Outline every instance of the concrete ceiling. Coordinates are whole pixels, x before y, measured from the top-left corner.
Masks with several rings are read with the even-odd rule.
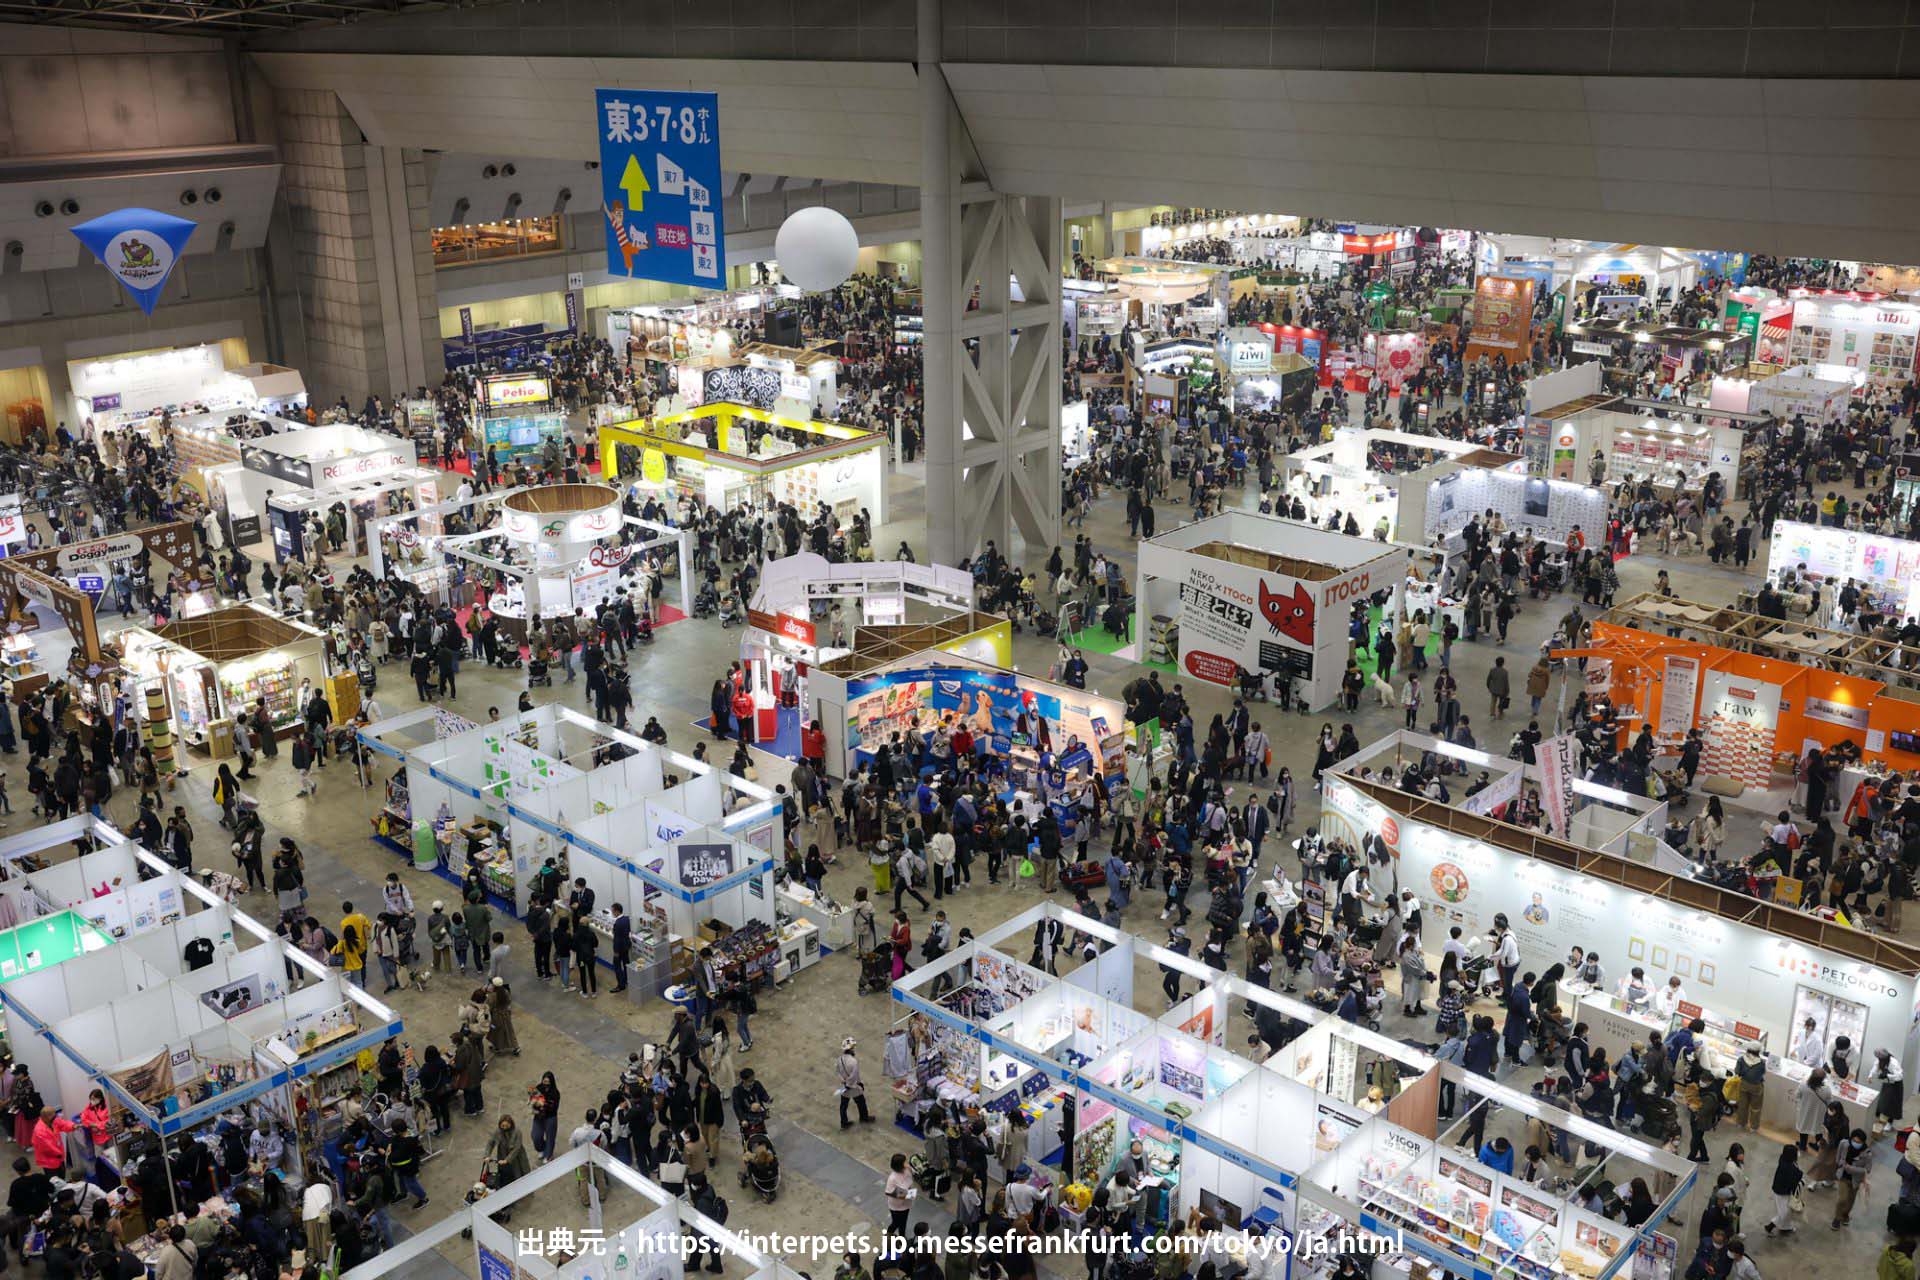
[[[1911,205],[1920,188],[1920,81],[1713,79],[944,63],[968,138],[996,189],[1085,201],[1190,203],[1374,221],[1902,262],[1920,261]],[[720,94],[723,154],[728,170],[910,185],[918,183],[918,72],[908,63],[300,54],[255,54],[275,85],[336,91],[375,144],[585,161],[595,154],[592,89],[618,86],[716,90]]]
[[[1899,82],[1476,75],[947,64],[945,70],[967,127],[997,189],[1086,199],[1184,202],[1375,221],[1903,262],[1920,261],[1911,203],[1920,189],[1920,82]]]
[[[918,118],[916,77],[910,64],[841,62],[290,54],[254,55],[275,87],[335,91],[373,144],[482,154],[501,153],[583,161],[597,159],[594,89],[637,88],[714,91],[719,94],[722,151],[728,170],[917,185]]]

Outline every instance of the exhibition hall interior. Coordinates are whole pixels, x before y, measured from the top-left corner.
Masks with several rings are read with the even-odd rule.
[[[1915,1275],[1920,1179],[1904,1079],[1919,1071],[1920,617],[1920,243],[1911,215],[1920,36],[1906,5],[1398,3],[799,0],[0,0],[0,1145],[9,1171],[0,1262],[56,1279],[667,1280],[694,1271],[752,1280],[1720,1280]]]

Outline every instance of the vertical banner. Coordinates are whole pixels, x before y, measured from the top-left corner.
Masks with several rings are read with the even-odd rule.
[[[459,316],[462,338],[467,344],[471,345],[474,339],[474,327],[472,307],[460,307]]]
[[[1700,662],[1694,657],[1668,656],[1665,661],[1656,735],[1661,738],[1683,738],[1693,726],[1698,693]]]
[[[1546,834],[1567,838],[1573,799],[1572,783],[1577,775],[1579,746],[1576,738],[1569,733],[1545,739],[1536,749],[1536,756],[1542,776],[1541,795],[1543,826]]]
[[[712,93],[602,89],[597,91],[595,113],[606,228],[607,269],[614,276],[720,289],[724,270],[724,221],[717,95]]]

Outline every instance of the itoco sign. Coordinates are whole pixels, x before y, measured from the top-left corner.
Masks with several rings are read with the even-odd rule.
[[[1329,606],[1347,602],[1364,597],[1369,593],[1370,583],[1370,571],[1361,571],[1341,580],[1329,583],[1323,590],[1321,599],[1322,603]]]
[[[83,569],[92,569],[138,555],[145,545],[139,536],[122,534],[99,540],[71,545],[59,549],[56,562],[62,571],[71,572]]]

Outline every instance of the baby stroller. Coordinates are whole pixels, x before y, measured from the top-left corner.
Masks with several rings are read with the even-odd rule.
[[[1091,889],[1099,887],[1105,883],[1106,873],[1102,864],[1095,860],[1069,862],[1061,872],[1061,882],[1070,887]]]
[[[377,686],[377,671],[369,653],[364,648],[354,651],[352,666],[362,695],[374,691]]]
[[[693,602],[692,615],[695,619],[709,617],[716,612],[719,606],[718,594],[713,585],[709,583],[702,586]]]
[[[549,664],[544,658],[530,655],[526,667],[528,687],[541,686],[551,687],[552,681]]]
[[[883,942],[871,953],[862,958],[857,993],[863,995],[889,990],[891,985],[892,944]]]
[[[776,1200],[781,1178],[780,1164],[776,1149],[763,1131],[746,1139],[746,1156],[738,1175],[738,1183],[743,1188],[750,1188],[765,1203],[771,1204]]]

